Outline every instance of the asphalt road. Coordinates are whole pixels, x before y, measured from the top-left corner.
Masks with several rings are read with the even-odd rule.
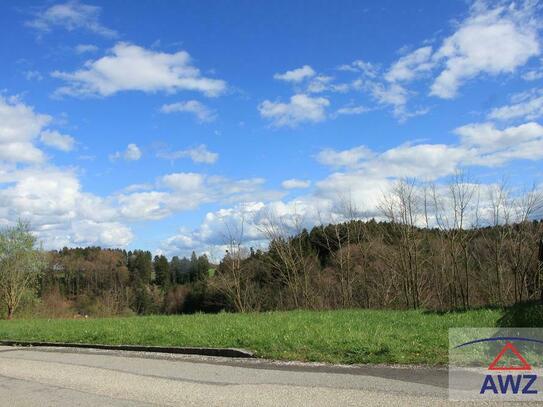
[[[262,361],[129,352],[47,348],[24,348],[0,347],[0,406],[138,406],[161,405],[190,406],[420,406],[447,405],[447,371],[442,369],[381,367],[347,367]]]

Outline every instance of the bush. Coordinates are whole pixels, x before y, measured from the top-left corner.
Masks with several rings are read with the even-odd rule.
[[[530,302],[515,305],[507,308],[504,314],[500,319],[497,326],[504,327],[543,327],[543,307],[542,303]]]
[[[190,289],[186,286],[182,285],[178,285],[170,289],[166,294],[164,298],[163,312],[167,314],[177,314],[185,312],[186,301],[190,294]]]

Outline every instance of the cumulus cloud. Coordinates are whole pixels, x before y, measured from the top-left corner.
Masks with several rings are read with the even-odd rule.
[[[401,122],[403,122],[409,118],[426,114],[430,110],[427,108],[421,108],[416,110],[410,111],[407,108],[407,104],[410,93],[405,87],[397,83],[389,83],[389,84],[377,82],[368,82],[366,86],[372,96],[380,105],[391,106],[393,109],[393,115]]]
[[[42,33],[48,32],[55,28],[62,28],[69,31],[74,31],[79,29],[84,30],[106,37],[116,37],[117,33],[113,30],[104,26],[99,20],[101,12],[101,7],[85,4],[78,1],[70,1],[62,4],[56,4],[37,12],[32,20],[26,22],[26,25],[35,29]]]
[[[414,79],[419,75],[432,69],[435,63],[431,60],[432,52],[432,47],[426,46],[427,47],[422,47],[402,57],[396,62],[391,67],[385,75],[385,79],[390,82],[403,81],[409,81]]]
[[[16,98],[12,97],[6,98],[0,95],[0,159],[10,162],[38,163],[44,161],[44,156],[41,150],[35,147],[33,143],[44,128],[51,122],[52,118],[47,115],[35,113],[32,107],[26,105]]]
[[[345,168],[352,171],[361,171],[372,177],[419,177],[429,179],[435,179],[452,173],[468,152],[464,149],[459,147],[440,144],[423,144],[411,145],[407,144],[395,147],[380,153],[371,150],[365,146],[359,146],[351,149],[340,151],[329,149],[322,150],[316,157],[317,161],[333,168]]]
[[[74,139],[57,131],[44,128],[53,120],[50,116],[36,113],[33,108],[26,105],[16,98],[5,98],[0,95],[0,161],[7,163],[17,163],[17,166],[3,166],[0,172],[0,224],[7,225],[12,224],[21,218],[29,221],[35,233],[47,248],[57,249],[64,246],[83,245],[124,246],[132,240],[132,233],[128,227],[118,222],[115,209],[105,200],[94,195],[83,192],[76,173],[69,169],[60,169],[48,164],[45,155],[33,144],[39,139],[43,143],[65,151],[73,148]]]
[[[328,213],[330,208],[330,201],[313,196],[294,200],[288,202],[278,201],[265,202],[253,201],[235,205],[229,208],[223,208],[206,214],[201,225],[193,230],[182,229],[176,234],[162,241],[161,249],[170,255],[187,255],[193,250],[207,253],[217,260],[221,259],[225,253],[229,239],[233,238],[245,246],[264,249],[267,244],[267,231],[271,220],[278,222],[285,231],[296,233],[299,227],[310,227],[318,223],[323,213]]]
[[[259,105],[258,109],[262,117],[270,120],[273,126],[278,127],[295,127],[300,124],[306,122],[316,123],[326,120],[326,109],[330,103],[328,99],[321,97],[313,97],[303,94],[296,94],[291,97],[289,103],[277,102],[266,100]]]
[[[40,139],[42,143],[49,146],[57,149],[63,151],[67,152],[73,150],[75,142],[74,138],[71,136],[62,134],[57,131],[52,131],[46,130],[41,132]]]
[[[34,231],[47,248],[60,248],[64,246],[81,245],[124,246],[133,238],[130,229],[117,221],[116,211],[105,199],[83,192],[76,173],[70,169],[61,169],[47,163],[46,157],[34,144],[38,139],[45,144],[61,150],[68,151],[73,148],[74,138],[45,128],[53,120],[50,116],[37,113],[33,109],[16,98],[5,98],[0,95],[0,183],[0,224],[5,225],[13,224],[17,219],[21,218],[29,221]],[[8,162],[19,164],[8,166],[1,165]]]
[[[72,72],[53,71],[52,76],[68,83],[64,86],[58,88],[55,93],[58,96],[84,96],[88,95],[109,96],[122,91],[162,92],[173,93],[180,91],[193,91],[200,92],[208,96],[217,96],[225,91],[227,85],[224,81],[203,76],[198,68],[193,65],[190,55],[185,51],[173,53],[156,52],[139,46],[123,42],[119,42],[110,50],[109,54],[93,61],[87,61],[82,69]]]
[[[213,258],[220,260],[224,255],[229,239],[233,238],[246,247],[266,249],[268,242],[270,228],[280,228],[281,232],[294,234],[300,232],[301,228],[310,228],[319,224],[342,222],[348,219],[351,214],[347,214],[344,205],[348,199],[360,206],[360,210],[355,209],[356,215],[362,218],[371,218],[379,215],[378,205],[383,193],[391,187],[392,181],[380,178],[363,177],[354,173],[349,175],[345,174],[334,174],[317,183],[316,192],[289,201],[273,200],[267,202],[259,201],[249,201],[207,213],[202,222],[197,228],[190,230],[184,228],[162,242],[161,249],[169,255],[188,255],[193,250],[209,253]]]
[[[431,180],[450,175],[462,167],[477,165],[491,167],[498,166],[515,159],[538,160],[543,158],[543,127],[534,121],[520,125],[500,129],[491,123],[474,123],[457,128],[453,132],[459,136],[459,142],[455,144],[408,144],[400,145],[379,153],[371,150],[365,146],[360,146],[345,150],[338,151],[331,149],[323,149],[316,157],[317,161],[333,168],[343,168],[353,171],[361,172],[372,177],[416,177]]]
[[[80,220],[72,223],[72,232],[71,241],[77,245],[82,246],[90,246],[98,244],[107,247],[123,247],[129,244],[133,239],[133,233],[128,227],[118,222],[100,222],[89,220]]]
[[[302,81],[305,79],[312,77],[316,74],[312,67],[308,65],[304,65],[303,67],[282,73],[274,74],[274,79],[289,82],[297,83]]]
[[[185,158],[190,158],[193,162],[197,163],[212,164],[216,162],[219,158],[219,154],[208,150],[206,145],[202,144],[194,148],[184,150],[172,151],[161,151],[157,153],[157,157],[174,161],[178,159]]]
[[[179,112],[192,114],[196,117],[198,121],[203,122],[209,122],[214,121],[216,117],[215,112],[200,102],[195,100],[190,100],[188,101],[178,102],[170,104],[165,104],[161,107],[160,111],[163,113],[174,113]]]
[[[215,202],[228,203],[244,202],[253,199],[278,199],[284,195],[280,192],[262,190],[265,180],[261,178],[253,178],[234,180],[225,177],[183,172],[167,174],[158,178],[152,190],[130,193],[121,193],[116,198],[119,203],[122,216],[131,219],[161,219],[177,212],[194,209],[203,204]]]
[[[303,189],[308,188],[311,184],[312,183],[308,180],[297,179],[293,178],[294,179],[289,179],[282,182],[281,185],[284,189]]]
[[[514,2],[509,5],[500,5],[495,8],[489,8],[485,2],[480,1],[475,3],[468,18],[460,24],[456,32],[444,40],[442,45],[432,57],[433,61],[441,63],[445,66],[432,85],[430,94],[445,99],[455,98],[459,88],[464,82],[481,74],[495,75],[514,72],[517,68],[525,64],[531,58],[540,54],[540,49],[537,28],[533,15],[532,2],[526,2],[526,8],[519,8]]]
[[[512,120],[516,119],[533,120],[543,116],[543,89],[536,89],[526,94],[517,95],[512,99],[512,103],[509,105],[499,107],[492,109],[488,116],[489,119],[500,120]]]
[[[493,123],[476,123],[460,127],[455,130],[455,133],[460,136],[463,145],[476,149],[477,155],[472,159],[472,163],[482,165],[491,166],[502,165],[508,161],[517,159],[536,160],[543,159],[543,126],[534,122],[529,122],[517,126],[513,126],[502,129],[497,129]]]
[[[130,228],[118,222],[116,210],[105,200],[94,195],[83,192],[76,174],[70,170],[56,168],[51,165],[39,168],[28,168],[6,172],[0,180],[0,184],[5,187],[0,189],[0,223],[11,224],[21,218],[29,221],[33,229],[46,248],[58,249],[64,246],[87,245],[98,245],[110,247],[124,246],[130,242],[133,236]]]
[[[123,152],[116,152],[113,154],[109,156],[110,160],[113,161],[117,160],[121,158],[122,158],[128,161],[136,161],[140,159],[142,155],[142,153],[140,149],[136,144],[131,143],[127,145],[127,149]]]
[[[351,168],[357,166],[361,160],[370,158],[375,154],[370,149],[364,146],[361,146],[350,149],[341,151],[337,151],[333,149],[325,149],[319,152],[316,158],[318,162],[324,165],[332,167],[346,167]]]

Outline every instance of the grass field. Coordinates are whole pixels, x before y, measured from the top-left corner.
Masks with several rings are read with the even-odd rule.
[[[255,351],[258,357],[287,360],[316,361],[349,364],[356,363],[447,364],[448,327],[493,327],[505,323],[512,325],[531,325],[534,312],[532,308],[514,312],[498,309],[486,309],[443,314],[418,311],[362,310],[274,312],[255,314],[207,314],[90,319],[82,320],[45,319],[0,321],[0,339],[111,344],[131,344],[189,346],[230,347],[246,348]],[[537,315],[541,314],[541,306],[537,306]]]

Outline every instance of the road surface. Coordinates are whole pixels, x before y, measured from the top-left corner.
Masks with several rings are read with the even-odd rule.
[[[447,372],[443,369],[381,367],[348,367],[293,363],[279,363],[267,361],[216,358],[182,355],[153,354],[137,352],[103,351],[51,348],[26,348],[0,347],[0,406],[139,406],[162,405],[185,406],[407,406],[447,405]]]

